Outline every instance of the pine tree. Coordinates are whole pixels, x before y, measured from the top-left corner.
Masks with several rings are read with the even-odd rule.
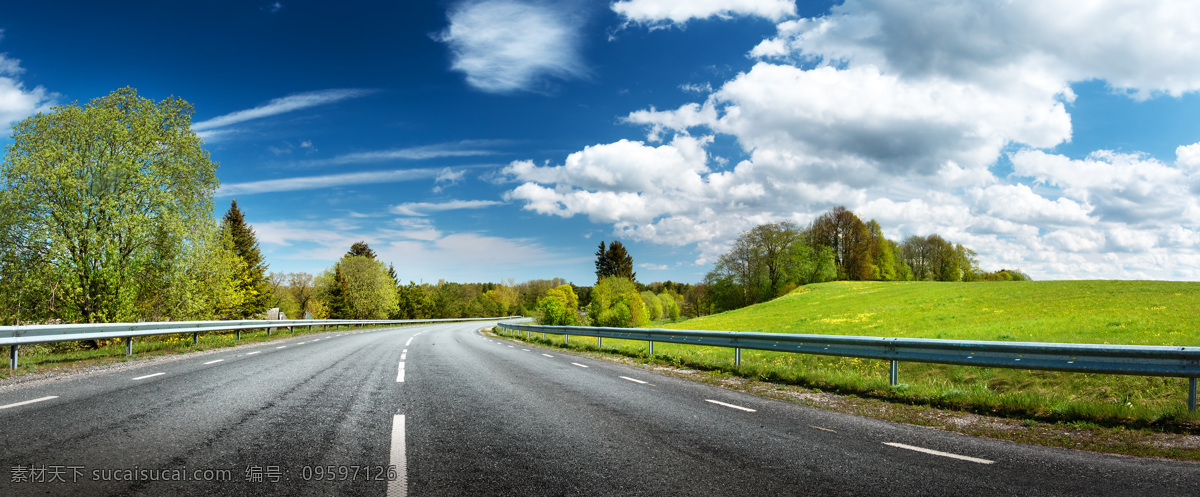
[[[245,319],[265,312],[269,294],[267,290],[266,273],[268,266],[263,259],[254,231],[245,222],[244,216],[234,199],[229,210],[222,219],[222,229],[231,241],[232,249],[244,263],[244,269],[235,276],[238,293],[241,297],[240,305],[235,306],[231,317]]]
[[[633,263],[632,258],[627,252],[622,243],[618,241],[614,241],[609,245],[608,250],[604,253],[612,270],[612,276],[628,278],[631,282],[636,282],[636,274],[633,270]]]
[[[353,244],[350,250],[346,255],[351,256],[364,256],[372,260],[376,259],[376,254],[368,245],[365,241],[360,241]]]

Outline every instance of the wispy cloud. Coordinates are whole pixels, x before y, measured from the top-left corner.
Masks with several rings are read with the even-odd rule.
[[[484,156],[498,153],[485,147],[508,142],[500,140],[466,140],[456,142],[395,149],[351,153],[324,159],[319,159],[301,162],[299,166],[322,166],[380,162],[391,160],[422,160],[438,158]]]
[[[358,89],[330,89],[296,94],[274,99],[263,105],[249,109],[234,112],[192,124],[192,129],[207,139],[215,136],[219,133],[212,133],[220,128],[243,122],[333,103],[349,99],[362,97],[374,93],[374,90]]]
[[[503,204],[503,202],[486,200],[452,200],[447,202],[435,203],[422,202],[401,204],[392,207],[391,211],[396,214],[408,216],[426,216],[432,213],[451,210],[472,209],[478,209]]]
[[[439,171],[435,169],[407,169],[400,170],[365,172],[277,179],[225,184],[216,192],[216,197],[227,197],[236,195],[316,189],[339,186],[396,182],[431,178],[435,178]]]

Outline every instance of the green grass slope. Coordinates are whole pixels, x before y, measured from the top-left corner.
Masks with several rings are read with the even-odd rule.
[[[693,329],[954,339],[1191,346],[1200,346],[1200,283],[1145,281],[1046,281],[1030,282],[947,283],[943,282],[836,282],[806,286],[774,301],[668,326],[679,329]]]

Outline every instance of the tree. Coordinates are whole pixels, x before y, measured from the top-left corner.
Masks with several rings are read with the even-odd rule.
[[[634,283],[627,278],[614,276],[603,278],[593,287],[591,304],[588,313],[591,320],[601,326],[618,327],[636,327],[644,325],[648,322],[648,318],[644,303]]]
[[[850,280],[869,280],[872,273],[872,262],[870,258],[869,245],[870,234],[866,225],[855,215],[841,205],[818,217],[811,226],[812,240],[815,244],[827,246],[833,249],[837,266],[839,279]]]
[[[633,260],[621,242],[613,241],[606,250],[603,240],[596,254],[597,258],[595,264],[597,277],[597,281],[607,277],[621,277],[636,282],[636,274],[633,270]]]
[[[346,255],[351,256],[362,256],[373,260],[376,259],[376,254],[368,245],[365,241],[360,241],[353,244]]]
[[[267,265],[263,259],[255,234],[251,226],[246,223],[243,212],[239,209],[235,199],[223,217],[221,228],[227,235],[232,245],[231,249],[244,263],[240,272],[235,275],[235,282],[242,300],[232,309],[230,319],[246,319],[266,312],[271,295],[270,286],[266,276]]]
[[[578,298],[569,284],[563,284],[548,291],[546,297],[539,300],[538,307],[541,313],[541,323],[547,325],[578,326],[579,322],[577,314],[578,306]]]
[[[182,99],[171,97],[158,102],[139,97],[133,88],[124,88],[80,106],[74,102],[21,120],[15,125],[0,176],[0,251],[0,275],[30,274],[19,283],[37,285],[11,295],[13,288],[6,288],[5,304],[44,311],[43,316],[83,322],[127,321],[138,318],[149,307],[138,305],[146,286],[164,288],[182,283],[173,279],[187,277],[189,273],[166,270],[186,258],[190,246],[203,245],[211,220],[212,198],[218,183],[214,172],[217,167],[190,126],[192,106]],[[50,300],[34,304],[29,298]]]

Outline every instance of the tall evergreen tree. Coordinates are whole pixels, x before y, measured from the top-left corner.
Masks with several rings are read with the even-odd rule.
[[[636,274],[633,270],[633,262],[631,257],[621,242],[617,241],[612,242],[606,250],[603,240],[596,254],[597,258],[596,265],[597,282],[607,277],[614,276],[627,278],[631,281],[636,281]]]
[[[246,223],[243,214],[234,199],[230,208],[222,219],[222,229],[227,235],[232,244],[231,248],[245,264],[242,271],[235,275],[237,289],[241,304],[234,307],[232,318],[248,318],[265,312],[269,296],[266,272],[268,266],[263,259],[255,234],[251,226]]]

